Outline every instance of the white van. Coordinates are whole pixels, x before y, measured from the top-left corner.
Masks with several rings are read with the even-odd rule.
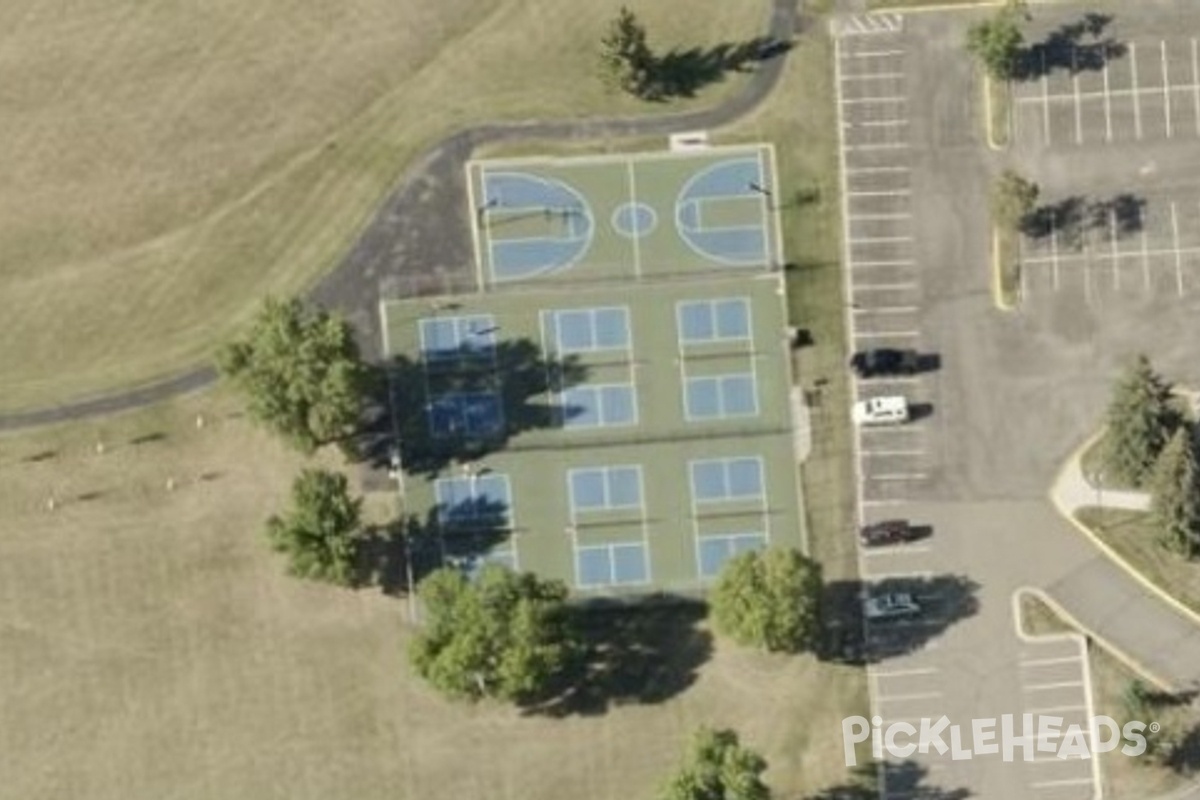
[[[862,400],[855,404],[852,415],[855,423],[861,425],[874,425],[901,424],[907,422],[909,418],[909,409],[906,399],[901,396],[885,396]]]

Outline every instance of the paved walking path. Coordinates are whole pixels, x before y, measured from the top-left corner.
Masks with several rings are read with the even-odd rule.
[[[754,109],[774,89],[787,61],[783,53],[761,61],[742,91],[714,108],[682,114],[489,124],[463,130],[440,141],[415,162],[342,263],[316,287],[309,298],[317,304],[343,313],[355,327],[367,358],[378,358],[378,302],[381,295],[395,296],[396,290],[414,289],[426,293],[474,289],[470,272],[471,256],[465,218],[466,201],[462,185],[463,165],[481,145],[529,140],[586,140],[666,134],[687,130],[716,128],[730,123]],[[147,406],[212,384],[218,375],[208,363],[178,375],[131,390],[22,412],[0,413],[0,432],[92,417]],[[798,25],[797,0],[773,0],[764,37],[772,42],[791,43]]]
[[[1052,495],[1057,506],[1065,512],[1073,513],[1084,507],[1098,507],[1142,511],[1150,510],[1150,494],[1145,492],[1113,490],[1098,488],[1085,477],[1082,470],[1080,455],[1078,451],[1064,468],[1052,489]]]

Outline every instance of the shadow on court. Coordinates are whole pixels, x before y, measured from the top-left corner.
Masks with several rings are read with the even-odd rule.
[[[973,795],[965,788],[948,789],[930,785],[929,769],[914,761],[888,762],[886,766],[886,796],[916,800],[965,800]],[[872,763],[854,768],[851,776],[845,783],[824,789],[815,794],[806,796],[803,800],[877,800],[880,796],[878,768]]]
[[[1046,35],[1043,40],[1024,47],[1019,56],[1015,79],[1019,81],[1038,80],[1056,71],[1066,71],[1073,74],[1103,70],[1106,64],[1127,54],[1127,46],[1110,36],[1105,36],[1105,32],[1113,19],[1112,15],[1092,12],[1073,22],[1063,24]]]
[[[589,370],[574,356],[550,361],[542,357],[540,345],[527,339],[497,341],[493,357],[457,360],[429,368],[423,361],[402,355],[376,371],[353,448],[356,458],[381,474],[391,463],[397,437],[405,473],[431,477],[453,463],[475,461],[505,448],[513,437],[532,430],[556,427],[584,410],[551,401],[551,397],[586,380]],[[462,400],[446,406],[446,398]]]
[[[661,703],[681,693],[696,681],[699,668],[711,658],[713,648],[711,634],[701,626],[707,613],[701,602],[672,598],[635,604],[583,604],[571,607],[571,623],[584,643],[580,655],[563,674],[551,697],[528,707],[526,713],[556,717],[603,714],[617,705]]]
[[[759,63],[782,56],[792,48],[792,42],[762,36],[738,43],[725,42],[708,48],[673,49],[661,55],[655,54],[652,59],[641,95],[643,99],[662,102],[675,98],[692,97],[706,86],[722,81],[729,72],[741,73],[750,71]]]

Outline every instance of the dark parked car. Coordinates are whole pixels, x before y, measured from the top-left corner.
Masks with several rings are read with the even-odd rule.
[[[866,378],[890,375],[912,375],[920,371],[920,355],[914,350],[886,349],[874,349],[855,353],[851,360],[851,367],[859,377]]]
[[[910,542],[917,538],[917,531],[905,520],[886,520],[864,526],[860,531],[860,540],[864,546],[875,546]]]

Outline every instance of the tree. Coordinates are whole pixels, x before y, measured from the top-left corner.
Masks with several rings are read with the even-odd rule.
[[[1171,388],[1153,369],[1148,359],[1140,354],[1125,371],[1115,387],[1107,412],[1107,432],[1105,437],[1104,462],[1117,479],[1134,486],[1141,486],[1149,477],[1156,461],[1181,419],[1171,403]]]
[[[1005,169],[993,184],[991,202],[993,220],[999,225],[1011,231],[1018,230],[1034,211],[1040,192],[1038,185],[1026,179],[1011,169]]]
[[[967,35],[967,50],[980,61],[989,75],[998,80],[1006,81],[1016,76],[1019,65],[1024,37],[1017,20],[1025,13],[1023,3],[1007,3],[993,18],[970,25]]]
[[[361,360],[350,329],[344,320],[322,312],[310,312],[296,299],[280,300],[268,298],[258,313],[247,336],[225,346],[218,355],[218,364],[223,374],[248,396],[250,414],[307,453],[321,444],[341,439],[351,433],[358,421],[369,375]]]
[[[1198,468],[1194,433],[1186,426],[1180,426],[1157,459],[1150,483],[1152,498],[1152,512],[1166,544],[1174,550],[1188,557],[1194,556],[1200,549],[1200,472]]]
[[[418,594],[424,606],[426,627],[415,640],[410,653],[416,672],[451,697],[473,700],[488,696],[522,703],[540,697],[566,666],[576,650],[576,641],[566,621],[566,586],[559,581],[542,580],[529,573],[516,573],[499,565],[488,564],[472,579],[456,568],[441,568],[419,583]]]
[[[289,573],[301,577],[327,581],[339,585],[353,584],[358,542],[360,535],[361,498],[350,498],[345,474],[307,468],[295,479],[292,489],[291,508],[285,516],[274,515],[267,521],[267,534],[273,548],[289,556]]]
[[[767,767],[766,760],[753,751],[740,745],[738,735],[733,731],[701,728],[694,735],[687,758],[678,773],[670,779],[660,796],[661,800],[769,800],[771,794],[761,777]]]
[[[819,631],[819,603],[822,587],[821,566],[794,549],[769,548],[761,552],[748,552],[732,558],[723,569],[711,597],[711,605],[717,630],[740,644],[780,652],[796,652],[813,647]]]
[[[645,97],[650,90],[654,75],[655,58],[647,43],[646,29],[627,7],[622,6],[616,18],[611,21],[606,32],[601,39],[600,60],[603,79],[612,86],[639,97]]]

